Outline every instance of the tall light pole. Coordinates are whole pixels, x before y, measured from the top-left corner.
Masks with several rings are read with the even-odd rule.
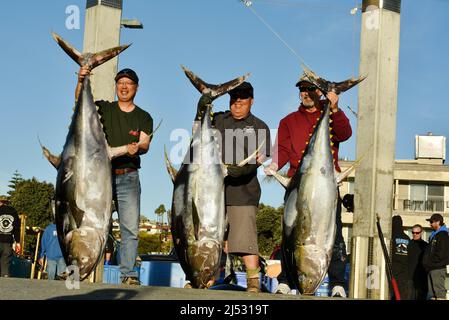
[[[351,247],[351,266],[350,297],[357,298],[389,299],[390,294],[386,277],[385,264],[379,239],[376,229],[376,214],[380,215],[382,229],[388,245],[390,243],[391,231],[393,181],[393,168],[395,156],[397,99],[400,27],[400,16],[401,0],[363,0],[362,11],[360,62],[360,74],[367,75],[367,79],[362,82],[359,87],[357,142],[357,158],[365,156],[358,169],[355,177],[353,239]]]

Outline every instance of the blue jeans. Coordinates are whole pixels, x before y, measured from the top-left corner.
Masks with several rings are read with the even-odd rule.
[[[140,199],[141,189],[138,171],[128,173],[113,176],[113,194],[120,222],[121,243],[120,250],[120,267],[121,277],[138,277],[137,271],[133,271],[137,255],[140,214]]]
[[[60,258],[56,260],[51,260],[47,259],[47,268],[48,279],[50,280],[54,280],[56,276],[66,271],[66,264],[64,258],[60,257],[62,258]]]

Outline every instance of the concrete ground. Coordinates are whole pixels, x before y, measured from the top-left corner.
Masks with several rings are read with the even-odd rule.
[[[249,294],[245,292],[221,290],[209,290],[189,289],[165,287],[147,286],[112,285],[108,284],[93,283],[80,283],[79,289],[68,289],[65,281],[36,280],[16,278],[0,278],[0,300],[110,300],[291,300],[312,300],[331,299],[324,297],[309,297],[297,295],[278,295],[266,293],[254,294]]]

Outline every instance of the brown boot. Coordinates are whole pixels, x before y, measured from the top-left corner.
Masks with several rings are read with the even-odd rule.
[[[260,292],[259,285],[259,277],[255,278],[248,278],[247,281],[247,287],[246,291],[252,293],[258,293]]]
[[[259,293],[260,291],[259,276],[260,268],[256,268],[258,269],[247,269],[247,292],[255,293]]]

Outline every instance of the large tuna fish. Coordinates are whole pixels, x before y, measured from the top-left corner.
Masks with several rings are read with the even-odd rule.
[[[55,219],[59,241],[67,265],[72,265],[79,268],[80,280],[84,280],[96,266],[102,256],[108,234],[111,216],[112,196],[112,180],[110,156],[109,149],[92,94],[89,76],[85,76],[81,92],[76,104],[70,127],[61,156],[55,156],[43,147],[45,155],[58,171],[57,175],[55,201]],[[54,33],[54,38],[66,53],[81,66],[89,65],[92,69],[116,56],[129,46],[117,47],[94,54],[82,54]]]
[[[298,169],[293,177],[289,179],[272,172],[275,177],[286,189],[284,214],[282,224],[282,267],[285,271],[289,283],[292,288],[298,288],[301,294],[312,295],[324,279],[331,259],[336,231],[336,212],[338,200],[337,184],[349,174],[352,169],[340,174],[335,171],[331,145],[330,110],[328,105],[326,105],[307,146]],[[359,83],[365,78],[352,79],[337,83],[329,82],[316,76],[312,71],[305,68],[305,72],[311,82],[319,88],[324,93],[332,91],[338,94],[347,90]]]
[[[213,105],[209,104],[200,124],[194,131],[189,150],[179,172],[174,169],[165,153],[167,168],[174,184],[171,215],[171,227],[175,248],[186,277],[194,288],[207,288],[214,277],[219,267],[226,225],[225,214],[224,181],[227,172],[226,167],[222,162],[219,145],[213,138],[210,113]],[[183,66],[185,73],[194,86],[203,94],[202,98],[207,95],[213,100],[226,93],[241,84],[247,76],[241,77],[221,85],[213,85],[207,84]],[[246,163],[254,154],[240,164]]]

